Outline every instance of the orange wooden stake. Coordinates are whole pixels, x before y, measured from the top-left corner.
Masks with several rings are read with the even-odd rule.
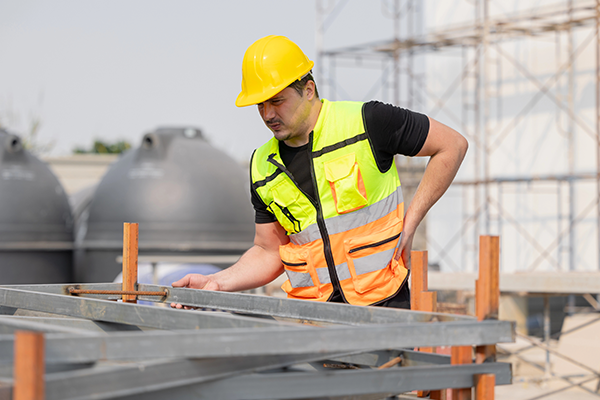
[[[44,338],[43,333],[26,331],[15,331],[14,354],[14,375],[13,400],[43,400],[45,397],[45,383],[44,379],[45,367],[44,357],[45,353],[44,346]]]
[[[451,365],[471,364],[473,356],[473,350],[472,346],[454,346],[451,350]],[[463,388],[461,389],[450,389],[451,395],[451,400],[471,400],[472,396],[472,388]]]
[[[428,291],[428,255],[427,251],[411,251],[411,310],[430,312],[437,312],[437,292]],[[429,393],[430,398],[440,400],[445,399],[446,390],[436,390]],[[418,349],[424,352],[435,352],[435,348],[428,347]],[[427,396],[427,392],[423,391],[417,391],[417,397],[423,397]]]
[[[495,396],[495,375],[491,374],[479,374],[474,376],[475,385],[476,389],[476,400],[494,400]]]
[[[477,320],[482,321],[488,319],[498,319],[499,307],[499,236],[480,236],[479,264],[479,278],[476,282],[476,308]],[[496,345],[476,346],[476,363],[493,362],[496,360]]]
[[[424,311],[420,306],[421,296],[421,292],[427,291],[428,285],[427,277],[428,255],[426,251],[411,251],[411,272],[410,270],[411,287],[410,291],[411,295],[411,310]]]
[[[122,290],[127,291],[132,291],[137,290],[138,264],[138,244],[139,228],[138,223],[124,223],[123,250],[123,256],[122,273],[123,279]],[[123,302],[136,303],[136,295],[122,295]]]

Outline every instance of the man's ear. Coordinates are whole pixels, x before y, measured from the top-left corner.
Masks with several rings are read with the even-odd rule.
[[[315,95],[315,82],[311,80],[308,80],[304,88],[304,90],[306,94],[308,100],[311,101],[314,99]]]

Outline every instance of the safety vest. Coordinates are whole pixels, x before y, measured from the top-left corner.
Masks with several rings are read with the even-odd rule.
[[[311,167],[316,199],[312,200],[302,191],[282,161],[279,152],[279,141],[273,138],[254,152],[251,163],[252,186],[289,235],[290,243],[280,246],[279,252],[288,280],[281,286],[290,298],[326,301],[331,297],[335,288],[341,293],[345,302],[356,305],[372,305],[385,301],[399,291],[407,277],[407,271],[402,262],[393,259],[403,227],[404,207],[399,178],[395,164],[386,172],[382,172],[377,165],[365,127],[362,112],[363,102],[330,102],[322,99],[323,104],[316,124],[309,138]]]

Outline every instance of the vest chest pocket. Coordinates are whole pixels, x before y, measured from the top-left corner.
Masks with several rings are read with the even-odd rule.
[[[367,205],[367,197],[361,173],[354,152],[324,163],[325,176],[330,185],[336,209],[338,214],[342,214],[354,211]]]
[[[280,255],[288,280],[282,285],[282,289],[291,296],[305,298],[316,298],[320,297],[320,293],[319,289],[320,283],[314,265],[311,260],[310,253],[307,249],[291,244],[280,246],[279,251]]]

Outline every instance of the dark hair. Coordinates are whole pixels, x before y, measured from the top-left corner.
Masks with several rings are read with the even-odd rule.
[[[288,87],[294,89],[301,97],[303,94],[303,90],[305,87],[308,81],[312,81],[315,82],[315,93],[317,98],[319,98],[318,90],[316,84],[313,77],[311,73],[313,71],[311,71],[302,78],[291,83]]]

